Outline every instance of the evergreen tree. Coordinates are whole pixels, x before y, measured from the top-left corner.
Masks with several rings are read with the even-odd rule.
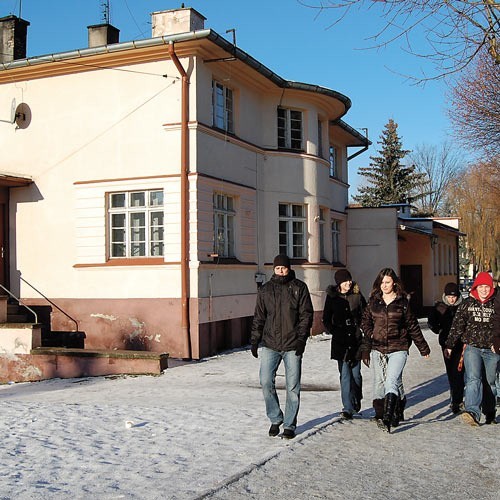
[[[426,194],[422,187],[429,183],[425,173],[419,173],[414,165],[408,166],[402,165],[401,160],[411,151],[402,149],[401,140],[397,133],[398,124],[391,119],[386,125],[377,143],[381,145],[378,156],[372,156],[370,166],[359,168],[358,173],[367,178],[371,185],[358,187],[359,194],[352,198],[363,206],[376,207],[387,204],[406,203],[422,197]],[[416,194],[419,186],[419,194]]]

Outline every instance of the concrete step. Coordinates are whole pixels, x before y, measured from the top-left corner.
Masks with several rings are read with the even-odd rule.
[[[28,315],[24,314],[8,314],[7,317],[7,322],[10,323],[27,323],[28,321]]]
[[[163,353],[144,351],[120,350],[96,350],[40,347],[31,350],[31,363],[39,369],[39,380],[51,378],[77,378],[82,377],[131,374],[136,375],[160,375],[168,366],[169,353]]]
[[[83,349],[86,336],[85,332],[77,331],[51,331],[46,333],[43,332],[41,340],[42,344],[42,347],[55,347],[72,348]]]

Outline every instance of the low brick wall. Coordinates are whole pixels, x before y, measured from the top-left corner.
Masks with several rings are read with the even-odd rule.
[[[168,353],[159,353],[144,351],[116,350],[96,350],[57,348],[37,348],[31,350],[30,355],[18,354],[0,355],[0,383],[36,381],[54,378],[77,378],[84,377],[126,374],[141,375],[158,375],[168,367]]]

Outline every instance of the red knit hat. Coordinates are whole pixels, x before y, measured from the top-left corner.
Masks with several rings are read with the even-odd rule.
[[[477,291],[477,287],[481,285],[486,285],[490,287],[490,292],[488,296],[481,302],[484,302],[490,298],[494,294],[493,279],[489,273],[485,272],[480,272],[476,277],[473,284],[471,288],[471,293],[476,299],[480,300]]]

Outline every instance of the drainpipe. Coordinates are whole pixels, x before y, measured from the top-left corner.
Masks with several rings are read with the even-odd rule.
[[[189,243],[188,238],[189,234],[188,229],[189,220],[188,197],[189,184],[188,183],[189,161],[189,132],[188,128],[189,112],[189,78],[178,58],[174,48],[174,43],[170,42],[168,46],[169,56],[174,63],[182,78],[181,117],[181,306],[182,310],[181,315],[181,330],[184,341],[184,348],[187,353],[187,358],[191,359],[192,355],[189,322]]]

